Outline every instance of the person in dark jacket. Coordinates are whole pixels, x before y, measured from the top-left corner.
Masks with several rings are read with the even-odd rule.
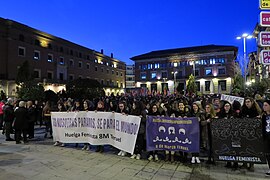
[[[28,115],[29,120],[28,121],[28,133],[29,137],[27,138],[31,139],[34,138],[34,127],[36,120],[36,110],[34,106],[32,101],[28,101],[27,103]]]
[[[245,97],[244,103],[242,107],[242,115],[243,117],[252,118],[260,117],[261,113],[261,109],[257,103],[253,98],[247,97],[246,99]],[[241,167],[242,168],[247,168],[249,171],[254,172],[254,163],[248,163],[250,164],[244,163],[243,164]]]
[[[130,115],[140,116],[141,117],[141,121],[139,131],[138,133],[136,142],[135,147],[134,154],[130,157],[133,159],[135,158],[139,160],[141,157],[142,150],[145,150],[145,143],[146,145],[144,138],[145,133],[146,119],[146,112],[143,108],[143,106],[141,102],[140,101],[137,101],[133,102],[133,105],[131,109]]]
[[[6,141],[13,141],[15,140],[11,138],[10,135],[12,131],[12,124],[14,120],[15,117],[14,114],[13,101],[10,97],[7,101],[7,103],[4,107],[3,110],[4,114],[3,116],[5,132],[6,137]]]
[[[269,167],[268,172],[264,173],[267,175],[265,176],[270,176],[270,100],[265,100],[263,103],[262,123],[262,133],[264,142],[265,152],[266,157],[267,161]]]
[[[14,114],[16,119],[14,122],[15,136],[16,144],[20,144],[21,137],[21,133],[23,133],[23,139],[24,143],[27,143],[28,124],[28,119],[29,119],[28,115],[28,111],[25,106],[26,106],[26,103],[24,101],[20,101],[19,103],[19,107],[15,110]]]

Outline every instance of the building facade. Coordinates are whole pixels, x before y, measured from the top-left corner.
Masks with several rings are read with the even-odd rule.
[[[135,87],[135,66],[133,65],[127,65],[126,68],[126,89],[136,88]]]
[[[146,88],[150,91],[164,92],[164,90],[168,90],[172,93],[177,89],[181,91],[181,93],[185,91],[189,75],[193,74],[195,77],[198,91],[204,94],[217,93],[231,93],[232,78],[235,73],[235,60],[237,56],[238,48],[234,46],[226,46],[209,45],[205,46],[200,46],[183,48],[154,51],[133,57],[130,59],[135,61],[135,75],[136,87],[141,87]]]
[[[35,81],[43,83],[46,90],[50,89],[56,92],[63,89],[68,81],[80,78],[94,79],[100,82],[105,88],[106,93],[114,92],[115,93],[122,92],[125,87],[125,63],[114,58],[112,53],[111,56],[104,55],[103,50],[99,52],[79,45],[69,41],[35,29],[20,23],[11,20],[0,18],[0,90],[2,90],[9,96],[16,96],[16,89],[15,80],[17,75],[17,71],[24,61],[28,61]]]

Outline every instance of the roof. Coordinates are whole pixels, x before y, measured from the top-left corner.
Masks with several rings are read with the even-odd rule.
[[[181,48],[171,49],[162,50],[152,51],[151,52],[136,56],[135,56],[129,59],[136,61],[134,60],[137,60],[146,59],[164,57],[176,55],[195,54],[207,53],[214,52],[230,51],[234,51],[237,52],[238,50],[239,49],[235,46],[214,45],[206,45],[204,46],[197,46]]]

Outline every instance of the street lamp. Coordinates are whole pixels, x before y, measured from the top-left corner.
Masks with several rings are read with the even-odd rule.
[[[176,74],[179,72],[175,71],[171,73],[174,75],[174,92],[176,92]]]
[[[246,39],[250,39],[254,37],[253,36],[246,33],[242,34],[242,36],[239,36],[235,38],[239,40],[242,39],[243,39],[243,45],[244,59],[243,58],[244,62],[244,87],[246,86],[247,80],[247,61],[246,57],[247,59],[246,50]]]

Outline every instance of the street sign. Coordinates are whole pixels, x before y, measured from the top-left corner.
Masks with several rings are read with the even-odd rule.
[[[261,60],[262,64],[266,65],[270,65],[270,50],[262,50],[261,53]]]
[[[259,33],[259,42],[258,40],[259,46],[265,47],[266,46],[270,46],[270,32],[264,31],[263,31]]]
[[[260,9],[262,9],[269,10],[270,8],[270,0],[260,0]]]
[[[260,13],[260,25],[264,27],[270,27],[270,12],[267,12],[263,11],[261,12]]]

